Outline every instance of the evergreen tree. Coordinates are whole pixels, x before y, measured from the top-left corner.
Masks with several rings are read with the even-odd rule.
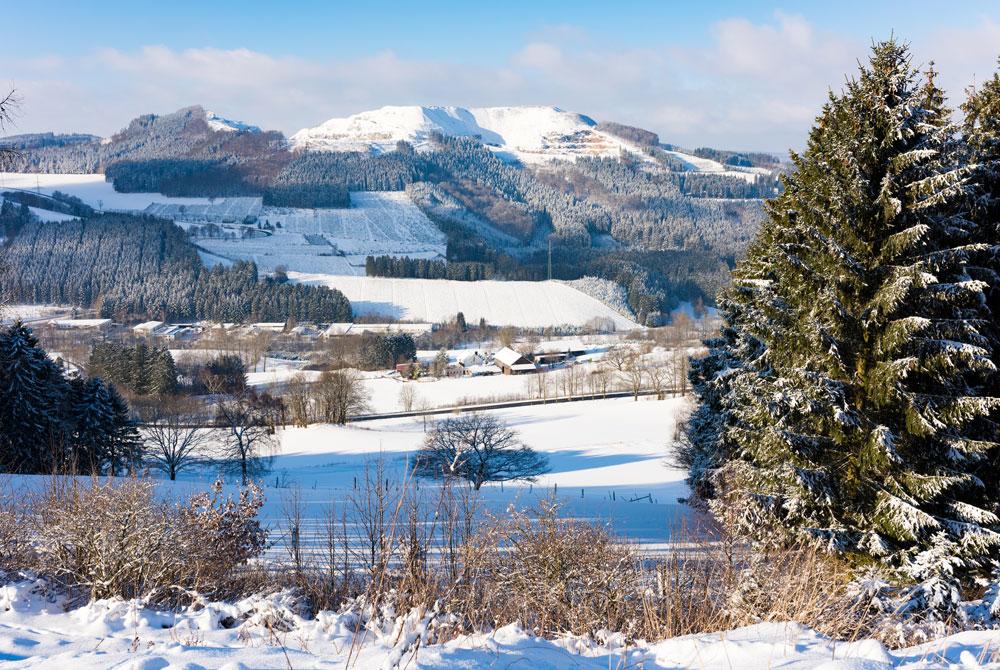
[[[970,242],[976,227],[962,215],[961,204],[969,188],[968,171],[959,165],[955,131],[932,72],[923,78],[912,68],[906,47],[889,41],[875,46],[869,64],[824,106],[802,155],[793,155],[795,170],[785,181],[785,192],[768,205],[768,218],[722,301],[725,328],[707,358],[691,372],[703,405],[691,422],[689,455],[695,482],[710,482],[738,500],[744,529],[760,538],[787,528],[787,538],[812,538],[835,550],[876,557],[900,566],[933,547],[957,558],[956,574],[981,568],[1000,547],[999,491],[977,475],[983,462],[996,462],[997,426],[991,419],[1000,401],[990,395],[998,387],[984,294],[989,284],[969,276]]]
[[[8,328],[0,331],[0,469],[4,472],[35,473],[50,471],[61,459],[61,451],[65,436],[64,405],[69,389],[58,366],[49,359],[30,330],[19,321]]]
[[[967,147],[967,159],[970,165],[972,189],[968,216],[976,225],[968,269],[970,277],[990,284],[985,297],[993,321],[984,334],[990,338],[993,351],[993,361],[1000,369],[1000,74],[995,74],[980,87],[972,91],[962,108],[965,115],[964,134]],[[1000,452],[994,450],[992,460],[982,459],[977,473],[983,480],[986,488],[994,491],[1000,489]],[[994,412],[993,421],[1000,425],[1000,416]]]
[[[175,393],[178,387],[178,372],[172,356],[166,348],[159,348],[154,351],[150,372],[150,392],[157,395],[165,395]]]
[[[110,447],[107,460],[108,472],[113,475],[123,474],[134,470],[141,463],[142,447],[142,441],[127,403],[113,386],[106,386],[109,403],[108,407],[111,418],[109,443]]]
[[[70,381],[71,391],[70,407],[73,425],[72,432],[70,463],[71,469],[77,472],[98,474],[103,472],[113,450],[112,442],[115,422],[109,389],[100,378],[95,377],[88,379],[77,378]]]

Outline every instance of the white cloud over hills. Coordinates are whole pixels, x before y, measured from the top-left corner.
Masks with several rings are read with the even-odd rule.
[[[803,145],[806,132],[831,86],[836,88],[866,55],[869,44],[817,27],[798,15],[778,13],[764,23],[736,17],[715,23],[705,44],[683,47],[670,42],[667,29],[663,43],[654,48],[622,46],[568,25],[533,35],[501,62],[475,65],[458,56],[448,60],[411,59],[392,50],[379,50],[361,58],[327,61],[267,53],[264,49],[172,48],[155,44],[128,51],[105,47],[76,59],[53,53],[7,63],[8,76],[24,100],[22,115],[12,132],[75,131],[109,135],[137,114],[169,111],[197,102],[224,115],[288,134],[330,118],[388,105],[450,105],[463,106],[552,105],[585,113],[599,120],[614,120],[655,130],[665,142],[744,149],[780,150]],[[969,29],[942,27],[912,46],[918,63],[934,59],[943,86],[955,97],[969,84],[992,73],[1000,43],[1000,24],[985,18]]]

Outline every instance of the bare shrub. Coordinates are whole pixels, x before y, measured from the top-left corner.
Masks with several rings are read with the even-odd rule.
[[[32,553],[30,539],[26,531],[30,523],[30,518],[22,502],[23,496],[8,486],[8,482],[4,482],[0,488],[0,571],[15,571],[26,567],[30,564]]]
[[[509,621],[517,621],[540,636],[560,633],[591,634],[601,629],[620,631],[632,636],[640,633],[643,590],[639,557],[631,547],[622,544],[601,526],[559,519],[554,501],[541,503],[537,517],[524,512],[513,512],[508,517],[493,519],[486,530],[473,538],[467,549],[467,573],[464,579],[469,589],[464,595],[466,614],[479,619],[478,626],[497,626]]]
[[[91,599],[112,597],[175,600],[190,592],[225,594],[239,567],[263,552],[267,534],[256,518],[263,501],[259,490],[252,486],[242,491],[238,500],[223,498],[221,482],[214,485],[211,493],[197,494],[182,506],[156,500],[153,481],[133,479],[87,483],[56,479],[34,504],[36,566],[40,573],[86,590]]]

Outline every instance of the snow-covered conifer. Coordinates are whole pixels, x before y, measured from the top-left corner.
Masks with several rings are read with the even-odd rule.
[[[769,217],[722,298],[723,336],[692,374],[703,407],[693,416],[691,441],[713,484],[740,495],[742,515],[758,520],[746,529],[769,533],[785,527],[791,537],[816,539],[832,550],[876,557],[900,568],[920,552],[935,551],[954,559],[955,573],[986,568],[984,559],[1000,549],[999,491],[984,480],[985,464],[997,463],[997,368],[986,295],[990,283],[970,272],[976,226],[963,212],[972,186],[970,168],[960,163],[959,137],[931,70],[923,77],[911,66],[908,48],[892,40],[875,45],[868,65],[824,106],[802,155],[795,155],[784,193],[768,204]]]
[[[61,450],[65,439],[64,400],[68,392],[68,387],[58,366],[49,359],[30,330],[19,321],[0,331],[0,470],[7,472],[22,472],[29,473],[50,471],[61,458]]]

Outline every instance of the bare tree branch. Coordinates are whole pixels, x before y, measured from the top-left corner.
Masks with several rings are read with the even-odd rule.
[[[0,101],[0,134],[4,133],[9,126],[13,124],[14,120],[14,115],[21,105],[21,100],[15,89],[11,89]],[[0,168],[5,168],[21,157],[21,152],[15,148],[4,143],[0,139]]]

